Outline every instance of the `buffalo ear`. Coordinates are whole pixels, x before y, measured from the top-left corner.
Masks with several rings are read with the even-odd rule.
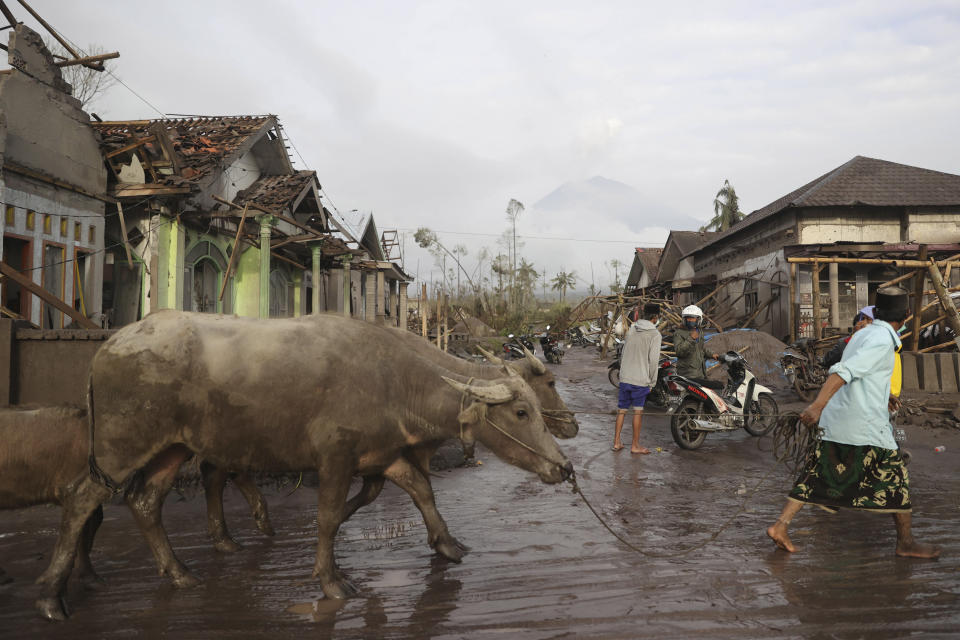
[[[458,422],[462,425],[476,425],[482,421],[485,413],[486,405],[481,402],[474,402],[458,414]]]
[[[508,402],[514,398],[513,393],[505,384],[496,384],[485,386],[464,384],[445,376],[441,376],[444,381],[463,394],[468,394],[486,404],[499,404]]]

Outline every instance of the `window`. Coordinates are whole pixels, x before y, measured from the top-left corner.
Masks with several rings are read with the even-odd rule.
[[[751,314],[758,307],[758,299],[757,282],[752,279],[746,279],[744,283],[744,294],[745,314]]]
[[[43,214],[42,223],[43,227],[42,228],[44,234],[51,234],[52,228],[52,216],[49,214]]]
[[[3,262],[28,275],[31,266],[32,244],[28,239],[18,238],[5,234],[3,238]],[[31,315],[29,300],[31,295],[18,284],[8,278],[4,278],[0,283],[0,304],[28,319]]]
[[[75,222],[74,227],[74,242],[82,242],[82,224],[79,222]]]
[[[6,226],[11,227],[15,226],[15,208],[12,206],[7,206],[5,213],[5,222]]]
[[[208,241],[201,241],[194,246],[187,255],[184,267],[183,310],[196,311],[206,313],[230,313],[232,309],[232,277],[225,288],[222,300],[218,299],[223,274],[226,270],[227,262],[221,250]]]
[[[88,242],[91,246],[96,245],[96,225],[89,225],[88,230]]]
[[[28,210],[26,216],[26,228],[29,230],[33,230],[35,225],[35,212]]]

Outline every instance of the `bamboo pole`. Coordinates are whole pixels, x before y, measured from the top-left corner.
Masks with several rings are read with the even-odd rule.
[[[445,292],[442,296],[443,300],[442,312],[443,322],[442,326],[443,332],[443,346],[442,348],[444,352],[448,351],[449,344],[448,321],[448,311],[449,301],[448,296]]]
[[[741,326],[740,328],[747,328],[750,324],[760,312],[766,308],[773,302],[774,298],[771,297],[762,304],[757,307],[757,308]]]
[[[933,283],[947,316],[947,320],[955,334],[954,341],[960,350],[960,317],[952,298],[947,292],[940,272],[936,265],[931,263],[928,268]],[[915,342],[919,337],[919,331],[915,339]]]
[[[427,285],[423,282],[421,289],[421,293],[419,305],[421,317],[422,335],[426,339],[428,332],[428,318],[427,318],[429,310],[427,295]]]
[[[128,264],[128,268],[132,270],[134,267],[131,248],[127,235],[126,225],[121,202],[117,199],[116,204],[121,230]]]
[[[787,263],[808,264],[826,264],[830,263],[847,264],[864,264],[885,265],[906,268],[924,268],[928,266],[928,262],[919,260],[878,259],[874,258],[834,258],[812,257],[792,257],[787,259]],[[960,261],[954,260],[942,260],[935,263],[938,266],[960,265]]]
[[[796,297],[796,283],[797,265],[792,263],[789,266],[789,297],[788,314],[790,333],[790,340],[791,344],[795,342],[797,338],[797,317],[795,305]]]
[[[235,262],[239,253],[240,243],[241,237],[243,233],[246,216],[249,208],[245,205],[238,225],[234,243],[225,273],[223,274],[222,281],[218,297],[218,300],[222,300],[228,280]]]
[[[911,328],[913,334],[911,340],[912,346],[910,350],[916,353],[919,349],[920,330],[918,328],[921,321],[925,275],[923,271],[918,269],[915,280],[913,313],[914,317]],[[927,253],[927,246],[921,243],[918,254],[921,261],[926,261]]]
[[[926,353],[946,348],[953,346],[957,346],[957,343],[952,340],[947,342],[941,343],[937,345],[930,346],[920,350],[919,353]]]
[[[436,346],[441,349],[441,343],[442,339],[441,334],[441,310],[442,296],[440,292],[435,293],[437,297],[436,320]]]
[[[818,340],[822,338],[821,310],[820,301],[820,288],[819,277],[821,266],[819,263],[813,263],[812,274],[812,302],[813,310],[814,338]]]
[[[914,270],[885,282],[880,284],[877,288],[884,288],[895,285],[905,280],[915,277],[918,270]]]

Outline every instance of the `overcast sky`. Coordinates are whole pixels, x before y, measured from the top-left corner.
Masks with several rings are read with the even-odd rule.
[[[703,221],[711,216],[713,196],[726,178],[737,188],[743,211],[750,212],[859,154],[960,174],[960,1],[768,2],[334,2],[172,1],[163,2],[35,0],[31,5],[81,47],[94,42],[122,55],[113,67],[123,81],[162,112],[212,115],[277,113],[308,167],[317,170],[326,194],[351,223],[360,219],[349,210],[373,211],[380,229],[434,227],[448,246],[464,243],[470,265],[480,246],[495,247],[496,238],[453,233],[499,234],[506,226],[504,209],[512,197],[529,206],[518,224],[521,234],[579,239],[556,241],[529,238],[523,250],[542,271],[576,270],[589,283],[590,262],[598,285],[612,281],[601,265],[612,257],[632,261],[632,245],[661,245],[671,220],[648,230],[635,229],[621,212],[551,220],[532,209],[532,204],[563,184],[600,176],[626,183],[656,202]],[[157,112],[119,85],[92,108],[107,120],[159,117]],[[407,271],[429,281],[432,259],[413,249],[412,236],[407,241]],[[25,13],[15,2],[9,4],[19,18]]]

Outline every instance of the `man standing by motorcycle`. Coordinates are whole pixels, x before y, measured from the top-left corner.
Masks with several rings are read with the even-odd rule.
[[[646,398],[657,381],[661,342],[662,338],[656,327],[660,309],[658,304],[645,304],[643,308],[643,317],[632,324],[626,334],[621,363],[618,404],[613,451],[622,450],[621,434],[627,410],[633,407],[633,432],[631,454],[649,454],[651,450],[640,446],[639,441],[643,409]]]
[[[691,305],[684,308],[682,312],[684,327],[675,331],[674,336],[674,347],[677,358],[677,374],[684,377],[693,378],[706,378],[706,368],[705,363],[707,356],[702,330],[703,312],[697,305]],[[709,354],[714,360],[718,359],[718,355],[714,353]]]

